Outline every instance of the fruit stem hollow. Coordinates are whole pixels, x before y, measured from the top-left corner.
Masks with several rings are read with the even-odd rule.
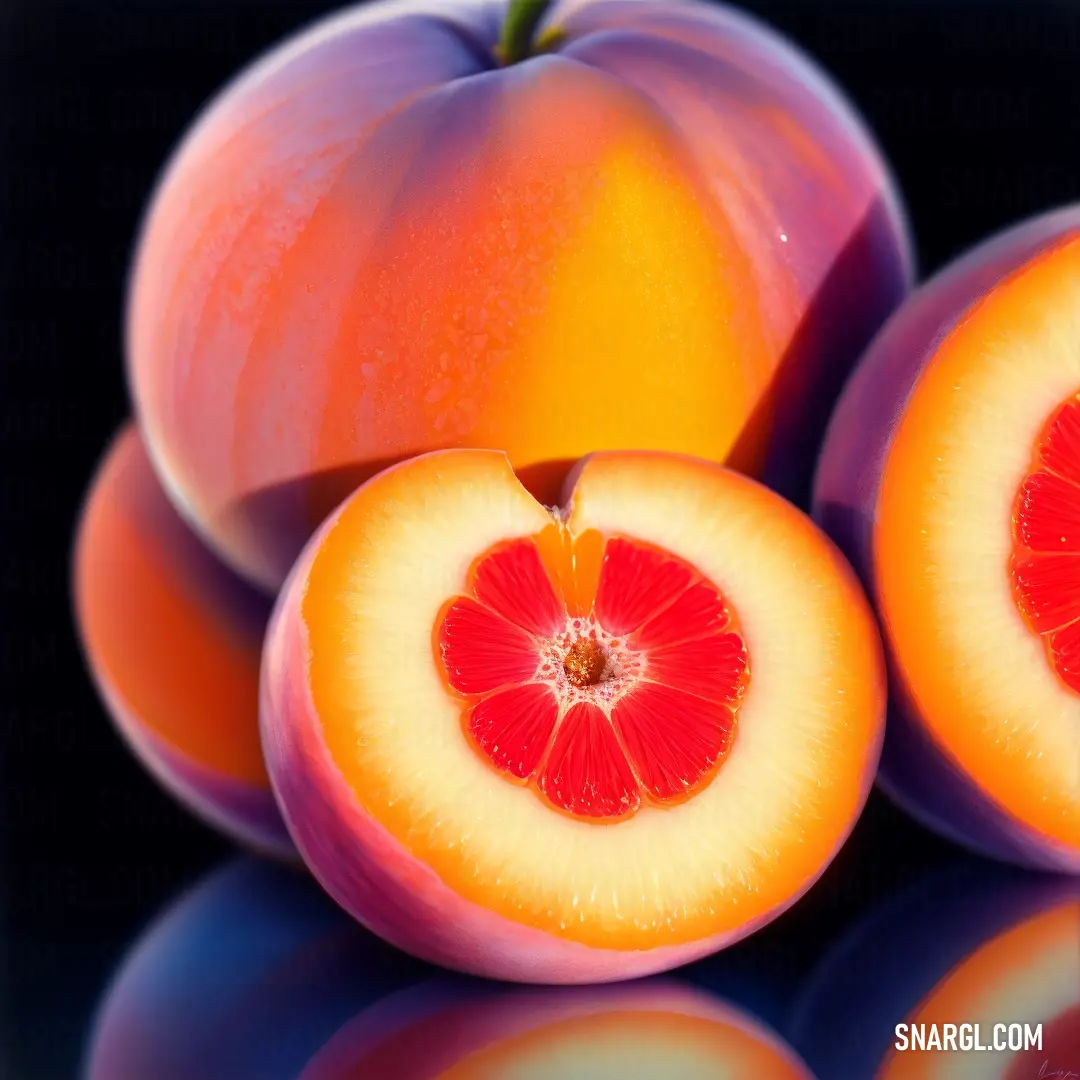
[[[510,0],[498,50],[498,55],[502,64],[509,65],[523,61],[533,54],[536,30],[551,4],[551,0]]]

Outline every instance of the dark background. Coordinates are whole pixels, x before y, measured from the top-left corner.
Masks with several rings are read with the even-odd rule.
[[[92,1009],[124,949],[176,891],[230,850],[161,795],[114,736],[84,671],[71,625],[67,580],[69,547],[81,493],[106,442],[127,413],[120,346],[123,285],[134,231],[157,170],[194,113],[242,64],[309,19],[340,5],[266,0],[144,0],[140,2],[0,0],[0,1076],[21,1080],[74,1075]],[[743,5],[772,21],[818,58],[855,100],[881,141],[907,198],[924,275],[987,233],[1028,214],[1080,197],[1080,6],[1075,0],[942,3],[894,0],[758,2]],[[953,857],[949,847],[907,822],[876,794],[851,843],[807,900],[764,933],[736,949],[725,963],[767,969],[778,985],[793,983],[857,912],[920,870]]]

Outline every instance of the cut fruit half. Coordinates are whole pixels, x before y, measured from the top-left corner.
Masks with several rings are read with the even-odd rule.
[[[1080,320],[1080,207],[1029,222],[978,249],[928,284],[897,314],[863,361],[832,422],[818,476],[815,514],[860,568],[877,602],[896,672],[897,714],[890,724],[882,767],[882,785],[931,826],[986,853],[1045,869],[1080,871]]]
[[[753,481],[702,461],[659,454],[597,454],[578,467],[565,511],[546,510],[525,491],[502,453],[448,450],[414,459],[374,478],[341,507],[313,538],[279,600],[264,652],[261,719],[269,772],[291,832],[313,871],[344,907],[384,937],[424,958],[481,974],[531,981],[597,981],[661,970],[715,950],[749,933],[792,903],[821,873],[849,832],[871,784],[880,746],[885,689],[880,643],[867,603],[842,557],[805,516]]]

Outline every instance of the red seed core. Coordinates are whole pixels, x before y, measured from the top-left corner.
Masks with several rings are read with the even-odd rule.
[[[1014,598],[1030,630],[1044,640],[1050,665],[1067,687],[1080,694],[1080,394],[1069,399],[1054,411],[1037,440],[1032,467],[1022,482],[1014,505],[1011,574]]]
[[[560,525],[542,535],[503,544],[481,557],[473,567],[466,592],[448,603],[436,628],[436,644],[449,692],[462,702],[463,726],[472,745],[505,779],[526,783],[557,809],[593,820],[626,818],[644,804],[669,805],[696,793],[710,781],[733,743],[737,708],[748,681],[748,656],[733,613],[717,587],[688,563],[650,545],[621,536],[602,541],[592,533],[573,544]]]

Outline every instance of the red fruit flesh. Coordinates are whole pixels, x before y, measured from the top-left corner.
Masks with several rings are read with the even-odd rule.
[[[1018,607],[1031,629],[1044,639],[1052,667],[1069,688],[1080,693],[1080,509],[1080,395],[1063,403],[1052,415],[1037,443],[1033,468],[1021,484],[1014,509],[1014,543],[1011,569],[1014,593]]]
[[[559,721],[553,744],[538,777],[537,787],[556,806],[573,814],[597,818],[620,817],[638,808],[640,801],[638,785],[606,715],[596,704],[580,701],[571,705]]]
[[[748,679],[747,650],[721,592],[689,564],[653,547],[621,537],[608,540],[597,557],[595,537],[584,537],[571,547],[564,542],[542,548],[532,538],[508,543],[481,557],[471,576],[471,596],[458,596],[446,607],[436,630],[436,641],[448,688],[464,701],[464,724],[473,744],[507,780],[525,781],[556,808],[590,820],[623,819],[646,801],[659,805],[685,797],[706,784],[733,743],[737,707]],[[580,596],[593,580],[595,597],[586,605]]]
[[[469,730],[477,745],[489,756],[496,767],[521,779],[526,779],[535,772],[551,739],[558,716],[558,702],[550,687],[542,683],[525,683],[479,701],[469,712]]]
[[[606,547],[604,566],[597,592],[594,614],[596,619],[608,632],[616,635],[629,633],[654,616],[689,588],[695,575],[687,566],[654,550],[621,539],[613,539]]]

